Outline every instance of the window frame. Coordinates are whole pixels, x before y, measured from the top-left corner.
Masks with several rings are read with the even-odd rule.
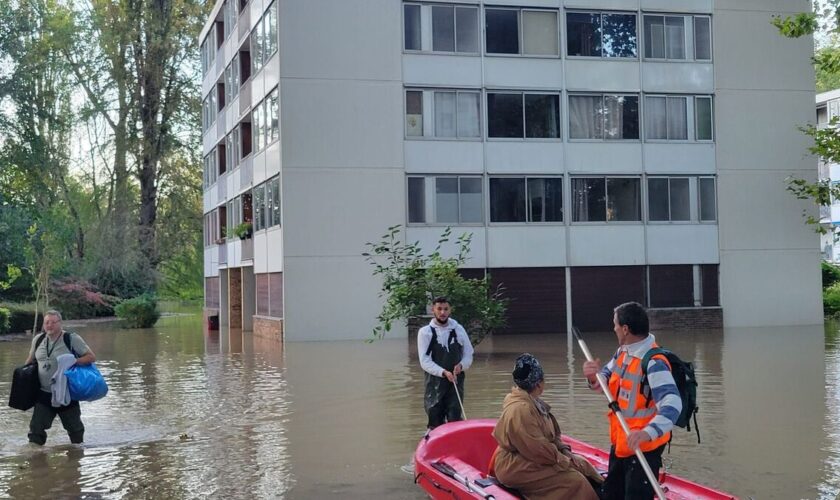
[[[486,203],[487,205],[487,226],[515,226],[532,225],[555,226],[566,226],[566,187],[565,176],[561,174],[553,175],[546,175],[538,174],[530,175],[502,174],[496,175],[487,175]],[[491,181],[494,179],[521,179],[524,183],[525,221],[492,221],[492,212]],[[545,179],[560,180],[561,210],[561,220],[557,221],[534,221],[533,218],[529,194],[529,181],[533,179]]]
[[[401,12],[401,44],[402,52],[408,54],[424,54],[470,56],[481,56],[483,48],[482,10],[478,4],[462,3],[447,3],[403,2]],[[454,51],[434,51],[434,37],[432,7],[453,8],[453,43],[455,47]],[[476,23],[476,52],[471,52],[458,51],[458,8],[468,8],[475,11]],[[405,6],[416,6],[420,9],[419,13],[420,19],[420,49],[406,49],[406,19]],[[424,36],[427,32],[430,38],[427,44]],[[424,10],[428,10],[428,14],[424,15]],[[424,45],[428,46],[428,49],[423,49]],[[425,18],[427,22],[423,23]]]
[[[591,10],[583,9],[565,9],[563,17],[566,36],[564,40],[563,47],[565,47],[565,57],[570,59],[593,60],[640,61],[642,58],[640,52],[640,29],[639,22],[640,14],[638,11],[606,10],[601,10],[595,9]],[[598,14],[599,16],[601,43],[601,56],[579,55],[573,55],[569,54],[568,45],[569,47],[568,39],[569,33],[567,17],[569,13],[574,14]],[[636,19],[635,31],[636,49],[635,47],[636,55],[632,57],[612,56],[605,56],[603,38],[604,34],[603,29],[603,20],[604,15],[633,15]]]
[[[695,94],[680,94],[652,93],[650,94],[643,94],[644,98],[644,142],[657,143],[688,143],[699,142],[694,139],[696,136],[696,130],[694,130],[694,122],[693,118],[695,114],[694,101]],[[671,139],[667,137],[669,133],[669,107],[668,98],[684,98],[686,106],[685,119],[686,135],[686,139]],[[666,138],[648,138],[648,125],[651,121],[647,115],[648,111],[648,98],[661,98],[665,99],[665,128]],[[702,142],[714,142],[712,141],[699,141]]]
[[[698,14],[655,12],[642,12],[642,57],[643,61],[662,62],[693,63],[712,63],[714,58],[713,51],[713,41],[712,16],[708,14]],[[645,30],[645,21],[647,17],[654,18],[661,18],[663,22],[663,47],[664,58],[648,57],[644,54],[648,50],[647,41],[647,34]],[[674,58],[668,57],[668,40],[666,27],[667,17],[679,17],[683,19],[683,32],[684,58]],[[698,59],[697,28],[697,18],[707,19],[709,24],[708,34],[709,38],[709,59]]]
[[[620,143],[624,142],[635,143],[641,143],[643,139],[642,126],[643,128],[642,115],[642,97],[641,93],[623,92],[567,92],[567,110],[568,121],[567,126],[568,142],[573,143]],[[634,139],[611,139],[606,137],[606,113],[603,117],[601,128],[602,132],[602,138],[572,138],[571,115],[571,97],[600,97],[602,107],[605,107],[605,97],[637,97],[637,120],[638,138]]]
[[[560,142],[564,142],[564,127],[562,127],[563,115],[563,91],[519,90],[509,90],[493,89],[484,91],[484,96],[483,103],[487,109],[486,113],[484,137],[489,141],[497,141],[502,142],[509,141],[550,142],[555,143]],[[519,94],[521,98],[522,119],[522,137],[491,137],[489,128],[490,126],[490,118],[489,114],[490,108],[488,101],[491,94]],[[558,137],[527,137],[527,115],[526,110],[525,95],[557,96]]]
[[[709,224],[714,225],[718,224],[719,218],[719,213],[717,189],[717,176],[713,175],[697,175],[697,222],[700,224]],[[714,207],[715,217],[713,220],[704,220],[702,217],[702,201],[700,184],[701,179],[710,179],[713,184],[713,198],[712,202]]]
[[[572,225],[643,225],[646,223],[645,218],[645,192],[642,185],[642,175],[625,175],[579,174],[569,175],[569,201],[570,213],[569,224]],[[573,181],[576,179],[603,179],[604,185],[604,202],[605,220],[601,221],[574,221],[574,190]],[[634,179],[638,181],[639,185],[639,220],[609,220],[609,202],[610,198],[609,194],[608,179]]]
[[[645,189],[645,200],[646,210],[644,215],[646,224],[659,225],[679,225],[694,224],[698,222],[699,218],[699,183],[695,180],[699,176],[689,175],[678,175],[657,174],[646,176]],[[656,179],[662,179],[667,180],[667,196],[668,220],[652,220],[650,214],[650,181]],[[671,181],[674,179],[685,179],[688,183],[688,206],[689,218],[686,220],[673,220],[673,208],[671,202]],[[696,197],[696,206],[692,206],[693,202]],[[692,196],[694,190],[697,190],[696,196]]]
[[[413,86],[404,88],[403,97],[403,112],[404,140],[462,141],[473,142],[481,142],[484,137],[483,105],[482,107],[483,95],[481,89],[465,88],[426,88]],[[455,136],[438,136],[435,122],[436,105],[435,94],[439,92],[444,93],[455,93]],[[460,94],[476,94],[478,101],[478,111],[477,122],[478,136],[459,136],[458,105]],[[408,135],[408,92],[420,92],[421,104],[421,135]],[[431,135],[426,135],[427,128],[432,131]]]
[[[407,227],[438,227],[449,226],[482,227],[486,226],[488,217],[486,197],[487,193],[486,176],[479,174],[464,174],[440,173],[438,174],[407,174],[404,186],[406,194],[405,213],[405,219]],[[458,192],[457,196],[458,222],[438,222],[437,184],[437,180],[442,178],[452,178],[456,179]],[[461,179],[477,179],[481,188],[479,213],[481,214],[481,221],[475,222],[462,222],[462,186]],[[409,178],[422,178],[424,182],[424,216],[425,222],[408,222],[410,202],[409,197]]]
[[[487,48],[487,38],[486,19],[484,24],[483,35],[483,54],[488,57],[517,57],[547,59],[559,59],[562,57],[563,47],[561,36],[561,26],[562,18],[560,9],[552,8],[524,7],[516,7],[489,5],[484,8],[485,19],[487,10],[508,10],[517,12],[517,29],[518,53],[511,53],[489,52]],[[525,38],[523,19],[523,12],[553,13],[555,16],[555,30],[557,46],[557,54],[535,54],[525,53],[524,44]]]

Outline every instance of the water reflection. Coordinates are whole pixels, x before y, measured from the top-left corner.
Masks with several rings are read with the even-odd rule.
[[[285,346],[239,331],[203,332],[199,316],[164,319],[155,329],[135,332],[100,326],[77,329],[96,351],[112,392],[102,401],[82,404],[89,442],[82,448],[70,446],[61,428],[53,428],[44,450],[30,450],[25,441],[29,415],[4,407],[0,411],[0,497],[207,498],[425,498],[409,477],[400,472],[423,432],[426,419],[422,407],[423,378],[417,362],[414,342],[400,339],[367,344],[360,342],[291,343]],[[698,366],[701,442],[698,446],[695,434],[677,430],[667,462],[672,472],[742,496],[760,499],[833,498],[840,489],[840,337],[837,323],[820,328],[735,329],[724,332],[661,333],[658,340]],[[480,344],[466,382],[465,409],[470,418],[497,417],[510,384],[511,362],[524,350],[537,355],[546,369],[548,386],[544,397],[553,405],[564,432],[603,447],[608,446],[606,406],[601,393],[589,391],[580,375],[581,354],[565,335],[495,337]],[[0,343],[0,371],[8,373],[27,356],[28,342]],[[606,361],[615,348],[615,338],[610,332],[586,336],[593,354]],[[8,398],[9,378],[0,379],[0,397]]]

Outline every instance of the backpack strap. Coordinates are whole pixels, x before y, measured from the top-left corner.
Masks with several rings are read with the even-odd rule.
[[[642,381],[639,387],[642,394],[646,399],[646,406],[649,407],[652,399],[652,391],[647,395],[644,394],[645,387],[650,388],[648,380],[648,374],[647,372],[649,363],[654,356],[660,355],[665,356],[667,351],[660,347],[654,347],[649,350],[643,357],[641,362],[642,366],[641,365],[643,376]]]
[[[434,342],[437,342],[437,333],[434,327],[430,326],[429,327],[432,333],[432,337],[427,348],[426,353],[427,356],[431,354],[432,353],[433,345]]]
[[[64,343],[68,350],[72,353],[75,358],[80,358],[72,347],[71,336],[74,335],[73,332],[65,331],[63,337]]]
[[[42,332],[37,338],[35,344],[35,348],[34,346],[33,354],[38,349],[40,345],[43,341],[46,336],[46,332]]]

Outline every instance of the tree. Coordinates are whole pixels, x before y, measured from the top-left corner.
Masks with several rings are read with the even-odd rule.
[[[373,339],[382,338],[391,330],[394,323],[420,317],[426,314],[427,307],[435,296],[446,296],[452,305],[453,313],[466,329],[475,345],[497,328],[504,325],[507,300],[502,297],[504,289],[500,286],[492,287],[489,274],[481,279],[467,279],[458,272],[468,260],[471,235],[464,234],[456,238],[457,254],[451,258],[442,257],[441,249],[450,242],[451,228],[447,228],[442,234],[434,251],[428,255],[423,255],[419,243],[403,244],[401,225],[391,226],[379,243],[367,243],[370,251],[362,254],[374,268],[373,274],[383,280],[381,295],[385,300],[382,311],[377,317],[378,324],[373,331]]]
[[[774,16],[771,21],[783,36],[793,38],[812,35],[819,31],[825,34],[830,44],[837,40],[837,36],[840,32],[838,21],[840,14],[840,0],[817,0],[814,4],[814,10],[789,16]],[[840,199],[840,185],[833,185],[827,178],[813,182],[797,177],[789,177],[787,189],[799,199],[808,200],[821,207],[830,207],[833,199]],[[831,127],[821,129],[811,124],[801,127],[802,132],[811,137],[815,143],[808,150],[826,163],[840,163],[840,136],[836,127],[838,121],[836,118],[830,122]],[[829,45],[816,51],[813,58],[818,88],[840,83],[840,47]],[[803,215],[805,221],[821,234],[827,233],[827,229],[820,225],[820,220],[804,210]]]

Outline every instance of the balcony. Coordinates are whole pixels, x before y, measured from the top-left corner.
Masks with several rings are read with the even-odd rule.
[[[222,201],[227,199],[227,174],[221,174],[217,182],[217,200],[221,202]]]
[[[251,102],[251,80],[249,79],[242,84],[240,88],[239,95],[239,115],[240,117],[247,113],[250,108]]]
[[[248,188],[252,185],[253,179],[253,155],[250,155],[241,161],[239,168],[239,173],[240,177],[239,182],[240,189]]]
[[[254,242],[253,238],[247,238],[241,241],[241,261],[253,261],[254,253]]]
[[[250,28],[250,5],[246,5],[246,6],[240,13],[238,21],[238,32],[237,34],[239,42],[248,35]]]

